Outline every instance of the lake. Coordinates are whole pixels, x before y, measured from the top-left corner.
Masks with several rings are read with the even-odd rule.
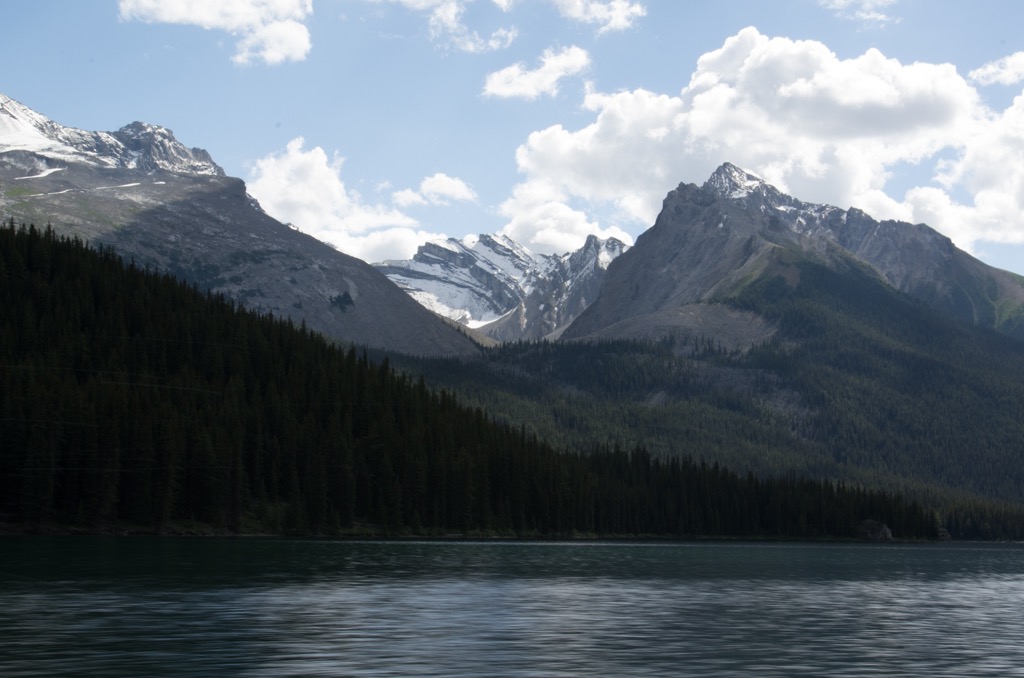
[[[1024,545],[926,544],[913,545],[750,543],[359,542],[322,540],[184,538],[8,537],[0,539],[0,674],[4,676],[589,676],[1024,676]]]

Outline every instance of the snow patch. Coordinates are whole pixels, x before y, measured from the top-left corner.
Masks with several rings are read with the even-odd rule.
[[[761,179],[729,163],[724,163],[709,179],[708,184],[716,189],[719,194],[734,199],[744,198],[763,187],[764,183]]]
[[[51,168],[44,170],[37,174],[33,175],[19,177],[15,177],[15,181],[23,180],[40,178],[48,176],[53,173],[65,170],[67,168],[61,167]]]

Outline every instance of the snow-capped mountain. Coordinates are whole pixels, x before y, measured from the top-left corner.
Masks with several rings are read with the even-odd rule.
[[[800,262],[811,262],[836,270],[865,269],[885,283],[934,308],[973,324],[1024,337],[1024,278],[986,265],[955,247],[951,241],[926,225],[874,220],[862,211],[801,202],[737,167],[726,162],[701,186],[682,184],[668,194],[655,224],[639,237],[633,248],[609,267],[599,298],[562,334],[566,338],[627,338],[688,334],[718,337],[725,345],[742,346],[764,340],[775,331],[769,321],[724,303],[758,280],[777,277],[788,288],[800,285]]]
[[[591,235],[581,249],[561,256],[537,254],[504,235],[485,235],[432,241],[420,246],[412,260],[382,262],[374,265],[426,308],[500,341],[548,337],[565,327],[594,299],[609,263],[628,248],[614,237],[603,241]]]
[[[166,128],[136,122],[115,132],[89,132],[63,126],[0,94],[0,215],[20,223],[51,224],[57,231],[78,236],[90,242],[108,246],[141,265],[174,274],[205,289],[222,293],[251,309],[293,319],[334,338],[360,345],[419,355],[467,355],[479,350],[466,334],[420,306],[373,267],[270,218],[246,192],[244,181],[224,175],[205,150],[184,147]]]
[[[162,170],[199,175],[224,176],[223,171],[205,150],[186,147],[177,141],[169,129],[136,121],[115,132],[89,132],[61,125],[0,93],[0,135],[5,153],[23,152],[33,155],[46,166],[37,167],[39,172],[60,171],[59,162],[69,162],[110,169]]]

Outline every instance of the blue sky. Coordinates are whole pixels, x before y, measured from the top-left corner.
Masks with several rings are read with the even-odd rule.
[[[987,262],[1024,274],[1024,30],[1024,1],[947,2],[942,0],[734,0],[727,2],[647,0],[37,0],[0,3],[8,46],[0,54],[0,91],[66,126],[111,131],[136,120],[167,126],[186,145],[206,148],[229,175],[242,177],[269,213],[368,261],[409,257],[426,238],[503,232],[538,252],[564,252],[580,245],[589,232],[631,240],[652,224],[665,194],[681,182],[702,183],[721,162],[734,162],[803,200],[863,209],[876,217],[929,223]]]

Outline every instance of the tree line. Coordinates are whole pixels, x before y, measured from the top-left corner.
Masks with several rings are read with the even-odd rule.
[[[466,407],[449,391],[429,389],[426,381],[292,323],[239,308],[234,302],[121,260],[115,253],[11,221],[0,231],[0,521],[26,530],[66,528],[175,532],[195,524],[235,533],[420,535],[611,536],[857,537],[866,519],[887,523],[898,538],[932,538],[939,527],[933,510],[893,493],[811,478],[742,476],[714,463],[653,455],[640,446],[593,445],[555,448],[522,426],[496,421],[481,408]]]

